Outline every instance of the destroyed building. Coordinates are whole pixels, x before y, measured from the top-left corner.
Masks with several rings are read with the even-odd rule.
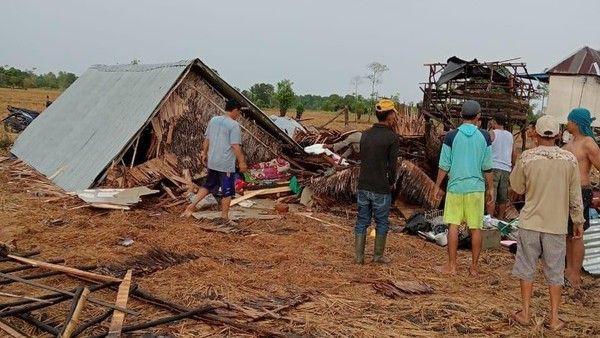
[[[442,121],[447,129],[455,127],[460,117],[460,107],[465,100],[476,100],[482,105],[482,119],[484,127],[489,119],[495,116],[502,116],[506,118],[510,125],[524,126],[530,109],[529,101],[535,91],[531,80],[521,77],[522,74],[527,74],[527,69],[525,63],[497,62],[480,63],[477,59],[466,61],[453,56],[444,63],[437,63],[425,64],[429,69],[428,80],[420,85],[423,93],[423,100],[420,110],[425,116]]]
[[[76,81],[22,133],[11,149],[12,153],[68,192],[102,185],[114,187],[129,187],[155,184],[165,178],[178,187],[190,178],[200,174],[203,168],[199,157],[206,125],[210,118],[223,112],[226,99],[236,99],[246,107],[240,120],[244,150],[249,162],[261,162],[277,157],[287,159],[296,168],[301,167],[288,156],[302,152],[302,148],[251,102],[198,59],[173,63],[146,65],[96,65],[91,67]]]

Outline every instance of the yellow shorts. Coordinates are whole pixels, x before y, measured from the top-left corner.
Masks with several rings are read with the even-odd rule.
[[[483,220],[485,201],[485,196],[484,192],[476,192],[461,194],[448,192],[446,196],[443,219],[446,224],[460,225],[464,223],[471,229],[481,229],[483,226]]]

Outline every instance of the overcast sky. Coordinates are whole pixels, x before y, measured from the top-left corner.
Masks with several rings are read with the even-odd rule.
[[[125,63],[137,58],[144,63],[170,62],[199,56],[233,85],[245,89],[257,82],[275,82],[284,78],[292,79],[296,93],[345,94],[353,91],[349,80],[356,75],[365,75],[368,62],[378,61],[389,66],[390,71],[384,75],[380,93],[388,95],[397,93],[406,101],[422,99],[417,84],[426,79],[427,72],[422,63],[446,60],[450,56],[488,61],[522,57],[530,72],[541,71],[585,45],[600,49],[600,0],[473,1],[461,0],[447,1],[427,0],[402,1],[282,0],[162,1],[2,0],[0,6],[0,63],[28,69],[35,67],[38,72],[65,70],[80,74],[90,65]],[[367,94],[369,89],[366,83],[361,86],[360,93]]]

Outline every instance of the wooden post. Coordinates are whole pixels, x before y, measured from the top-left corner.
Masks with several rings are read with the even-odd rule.
[[[89,295],[90,291],[87,287],[81,287],[76,294],[73,300],[73,305],[68,315],[64,326],[62,331],[60,335],[61,338],[70,338],[77,325],[79,320],[79,316],[82,310],[88,295]]]
[[[130,268],[127,272],[118,290],[117,297],[115,305],[119,307],[125,308],[127,304],[131,282],[132,275],[132,271]],[[108,337],[113,338],[120,337],[122,328],[124,323],[125,313],[117,310],[112,313],[113,315],[107,336]]]

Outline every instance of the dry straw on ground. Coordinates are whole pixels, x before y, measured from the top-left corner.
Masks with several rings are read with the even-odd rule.
[[[519,303],[518,282],[509,275],[513,257],[506,251],[484,252],[482,260],[482,276],[475,279],[466,276],[467,252],[460,252],[461,270],[457,277],[440,276],[434,269],[446,259],[444,249],[420,239],[397,233],[390,233],[387,252],[393,261],[390,265],[352,265],[352,232],[322,224],[314,220],[289,214],[279,221],[242,221],[240,227],[252,230],[247,236],[202,231],[195,220],[179,218],[177,212],[169,213],[155,209],[151,199],[132,212],[101,211],[84,208],[71,210],[71,205],[62,201],[44,203],[45,197],[35,197],[3,171],[0,175],[0,231],[3,239],[13,240],[19,250],[40,248],[45,259],[63,257],[69,266],[88,264],[108,267],[123,266],[157,249],[183,255],[187,258],[137,276],[136,280],[142,287],[185,306],[194,307],[214,299],[242,306],[270,299],[292,299],[308,294],[311,300],[283,312],[279,318],[263,318],[255,323],[272,331],[301,335],[326,336],[367,336],[372,337],[458,335],[487,336],[522,336],[547,334],[542,322],[548,318],[546,289],[540,276],[533,300],[533,325],[529,327],[515,325],[508,319]],[[577,297],[566,290],[560,317],[568,323],[562,334],[566,336],[600,336],[600,324],[596,319],[600,309],[600,290],[598,280],[585,276],[583,296]],[[237,336],[250,335],[225,326],[186,320],[148,331],[179,336],[219,334]],[[433,288],[433,294],[413,295],[391,299],[377,292],[371,284],[360,280],[387,280],[401,282],[425,283]],[[125,325],[169,314],[133,300],[131,305],[142,317],[127,316]],[[59,321],[68,312],[68,303],[42,312],[49,321]],[[13,284],[1,288],[1,291],[35,296],[41,293],[37,290]],[[317,213],[319,218],[351,228],[354,220]],[[43,281],[65,289],[75,286],[72,280],[57,277]],[[84,318],[101,314],[103,309],[89,307],[83,313]],[[118,245],[121,238],[132,238],[135,242],[130,248]],[[62,219],[61,225],[55,226],[48,219]],[[26,327],[20,320],[11,320],[12,325]],[[369,237],[368,254],[372,251],[372,241]]]

